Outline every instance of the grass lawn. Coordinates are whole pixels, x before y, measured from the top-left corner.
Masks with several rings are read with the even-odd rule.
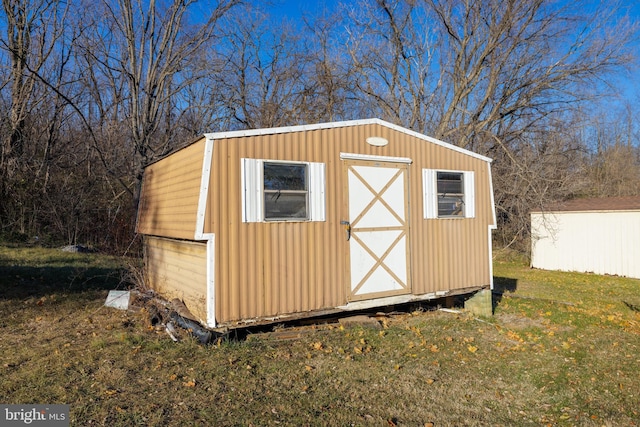
[[[122,288],[123,263],[120,259],[90,254],[68,254],[52,250],[0,248],[0,403],[69,403],[73,426],[301,425],[443,426],[448,425],[547,425],[640,425],[640,311],[640,281],[615,277],[533,270],[520,260],[495,261],[496,288],[506,292],[496,299],[495,316],[478,320],[469,315],[425,310],[386,317],[382,330],[328,324],[307,327],[299,339],[279,340],[268,334],[255,334],[249,340],[202,347],[190,338],[174,344],[167,334],[150,326],[145,312],[125,312],[103,307],[108,289]]]

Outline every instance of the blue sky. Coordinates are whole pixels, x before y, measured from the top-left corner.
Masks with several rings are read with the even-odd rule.
[[[334,0],[317,1],[309,0],[275,0],[273,8],[274,14],[280,13],[292,19],[298,19],[305,14],[311,14],[315,15],[323,12],[323,10],[332,11],[337,7],[338,1]]]

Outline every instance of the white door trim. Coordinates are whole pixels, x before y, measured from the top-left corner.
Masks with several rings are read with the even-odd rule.
[[[369,155],[352,153],[348,153],[340,152],[340,160],[355,160],[374,161],[378,161],[395,163],[399,163],[412,164],[412,158],[400,157],[391,157],[387,156]]]
[[[410,293],[409,254],[408,163],[404,162],[387,162],[356,159],[343,159],[346,194],[346,217],[350,225],[349,258],[347,265],[348,298],[350,301],[376,298]]]

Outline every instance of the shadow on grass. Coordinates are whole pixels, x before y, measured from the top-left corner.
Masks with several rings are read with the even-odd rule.
[[[22,300],[30,298],[37,298],[58,293],[80,293],[90,291],[97,291],[126,288],[127,284],[123,284],[124,268],[116,267],[110,268],[86,266],[52,266],[40,267],[7,265],[0,258],[0,299],[11,299]]]
[[[507,292],[511,293],[517,291],[517,279],[502,277],[494,277],[494,288],[492,294],[492,310],[494,311],[501,301],[504,293]]]

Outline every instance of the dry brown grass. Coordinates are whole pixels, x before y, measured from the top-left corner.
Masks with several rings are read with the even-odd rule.
[[[72,287],[59,275],[50,277],[60,283],[43,287],[48,290],[32,296],[13,291],[0,299],[0,394],[6,403],[66,403],[71,405],[72,425],[86,426],[281,425],[471,425],[637,425],[640,414],[638,404],[640,397],[640,314],[626,307],[621,300],[639,298],[639,280],[535,271],[515,262],[497,263],[496,275],[511,279],[516,291],[502,296],[492,319],[475,319],[469,315],[427,311],[401,314],[385,319],[383,330],[327,324],[307,327],[297,340],[279,340],[267,334],[254,334],[249,340],[202,347],[189,337],[176,344],[163,332],[150,326],[144,312],[123,312],[102,307],[107,291],[98,287],[83,290]],[[12,267],[0,254],[0,268],[13,274]],[[114,279],[118,264],[112,263]]]

